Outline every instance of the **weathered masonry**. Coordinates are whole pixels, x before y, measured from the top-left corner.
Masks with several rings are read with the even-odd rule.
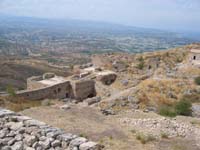
[[[0,108],[0,136],[0,150],[48,150],[52,149],[67,150],[99,150],[103,149],[103,146],[89,140],[83,137],[78,136],[70,133],[66,133],[62,130],[61,129],[52,127],[44,123],[25,116],[23,116],[14,112]]]
[[[95,83],[93,80],[79,80],[69,81],[62,77],[60,77],[50,73],[47,73],[42,76],[38,76],[29,78],[27,80],[27,90],[17,92],[17,96],[32,100],[38,100],[48,98],[53,98],[53,99],[57,98],[61,99],[66,98],[72,98],[80,101],[87,98],[96,96]]]
[[[191,51],[190,49],[189,60],[192,65],[199,66],[200,68],[200,49],[192,49]]]

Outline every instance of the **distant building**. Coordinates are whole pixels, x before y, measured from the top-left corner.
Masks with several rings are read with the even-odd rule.
[[[191,49],[190,52],[189,56],[189,60],[192,65],[200,67],[200,49]]]

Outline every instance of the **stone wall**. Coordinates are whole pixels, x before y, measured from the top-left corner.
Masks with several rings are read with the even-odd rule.
[[[101,81],[103,84],[108,85],[112,84],[116,79],[117,77],[118,76],[114,73],[110,73],[102,75],[97,75],[97,80]]]
[[[196,66],[200,68],[200,53],[192,53],[192,51],[189,55],[189,61],[191,65]],[[200,50],[199,49],[199,51],[200,51]]]
[[[189,55],[190,60],[195,61],[200,61],[200,53],[190,53],[190,57]]]
[[[70,82],[68,81],[55,85],[47,87],[40,88],[36,89],[30,90],[21,91],[17,92],[17,96],[20,97],[22,97],[26,99],[33,100],[38,100],[48,98],[60,98],[60,99],[64,98],[73,97],[73,94]]]
[[[27,90],[19,91],[15,94],[19,97],[22,97],[26,99],[33,100],[39,100],[47,98],[53,99],[60,98],[58,99],[69,98],[73,98],[77,100],[82,100],[87,98],[90,97],[96,96],[95,83],[93,80],[83,80],[85,79],[79,80],[74,80],[70,81],[66,80],[62,80],[62,81],[56,84],[56,83],[53,85],[47,85],[37,81],[41,81],[47,78],[48,79],[54,77],[54,74],[50,73],[47,73],[42,76],[35,76],[27,79]]]
[[[37,121],[25,116],[21,116],[21,115],[8,110],[2,109],[0,107],[0,149],[3,150],[58,150],[101,150],[102,146],[94,142],[88,141],[88,139],[74,135],[69,133],[65,133],[60,129],[52,127],[42,122]]]
[[[36,82],[42,80],[43,79],[42,76],[33,76],[35,77],[28,78],[27,81],[27,89],[31,90],[34,89],[43,88],[44,86],[45,85],[39,82]]]
[[[95,83],[95,81],[91,80],[80,80],[78,81],[72,81],[72,86],[74,94],[74,98],[77,100],[83,101],[82,100],[84,99],[96,96]]]

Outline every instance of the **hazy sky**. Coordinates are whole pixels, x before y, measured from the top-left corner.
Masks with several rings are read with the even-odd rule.
[[[164,29],[169,30],[187,30],[196,31],[200,32],[200,0],[0,0],[0,13],[7,14],[23,16],[47,17],[50,18],[66,18],[88,20],[94,20],[110,22],[118,23],[128,25],[143,27],[147,27]]]

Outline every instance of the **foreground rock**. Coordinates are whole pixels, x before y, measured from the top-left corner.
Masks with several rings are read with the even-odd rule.
[[[45,123],[34,120],[28,117],[22,116],[11,111],[2,109],[0,107],[0,149],[3,150],[45,150],[49,149],[54,150],[98,150],[102,149],[102,146],[94,142],[89,141],[85,138],[74,135],[69,133],[67,134],[65,133],[61,130],[57,128],[54,128],[45,124]]]

